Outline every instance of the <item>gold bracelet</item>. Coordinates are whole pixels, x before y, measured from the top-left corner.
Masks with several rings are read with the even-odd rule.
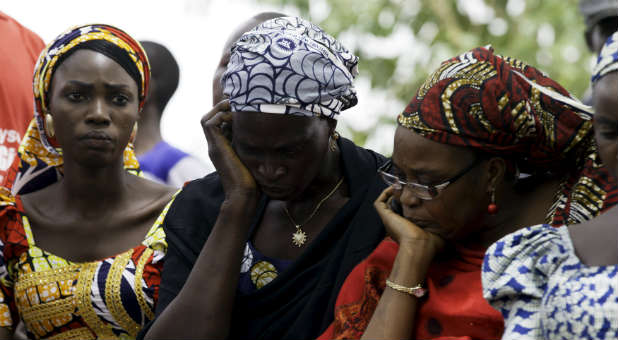
[[[387,279],[386,281],[386,285],[391,288],[397,291],[409,294],[419,298],[423,296],[427,293],[426,289],[422,288],[421,284],[419,284],[413,287],[408,287],[397,284]]]

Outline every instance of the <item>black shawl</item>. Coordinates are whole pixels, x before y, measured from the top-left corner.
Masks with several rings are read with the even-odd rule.
[[[351,270],[369,254],[385,236],[384,227],[373,206],[373,202],[386,186],[377,175],[377,169],[385,161],[384,157],[374,152],[358,147],[348,140],[341,138],[339,144],[342,154],[345,175],[350,191],[350,199],[318,236],[292,264],[274,280],[259,290],[248,295],[237,295],[234,308],[230,333],[231,339],[312,339],[320,335],[333,321],[334,313],[333,309],[340,288]],[[217,218],[224,195],[218,174],[213,173],[203,178],[189,183],[176,198],[167,215],[164,225],[168,246],[156,310],[157,316],[173,300],[184,284]]]

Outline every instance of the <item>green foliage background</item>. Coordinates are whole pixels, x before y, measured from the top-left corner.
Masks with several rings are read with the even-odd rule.
[[[442,61],[478,46],[492,44],[496,53],[515,57],[546,72],[576,96],[581,97],[589,85],[589,70],[592,56],[585,44],[583,19],[579,13],[577,0],[259,0],[264,3],[285,7],[292,5],[298,9],[302,16],[317,24],[331,34],[339,38],[361,58],[359,67],[361,75],[370,78],[372,89],[380,89],[388,92],[403,103],[407,103],[427,76]],[[362,145],[374,129],[359,131],[351,131],[356,142]],[[384,48],[395,47],[395,51],[376,51],[371,49],[370,41],[387,41],[394,40],[389,44],[383,43]],[[397,40],[397,32],[407,32],[406,36],[414,38]],[[403,48],[397,44],[413,44]],[[406,53],[396,54],[399,48]],[[390,120],[390,124],[395,124],[391,114]],[[486,13],[481,16],[474,13]]]

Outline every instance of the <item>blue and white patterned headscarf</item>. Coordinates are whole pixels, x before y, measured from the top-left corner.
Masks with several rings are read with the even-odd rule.
[[[593,69],[591,82],[594,83],[608,73],[614,71],[618,71],[618,32],[616,32],[608,38],[601,51],[597,60],[595,67]]]
[[[320,116],[336,119],[341,111],[356,105],[357,101],[356,92],[352,83],[357,73],[358,57],[349,52],[344,46],[317,26],[299,17],[282,17],[269,20],[242,35],[233,45],[230,61],[222,78],[223,92],[230,100],[231,110],[235,112],[248,111],[306,116]]]

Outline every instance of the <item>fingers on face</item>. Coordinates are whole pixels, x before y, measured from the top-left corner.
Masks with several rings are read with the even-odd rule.
[[[389,199],[393,196],[393,190],[392,186],[390,186],[385,189],[382,192],[376,200],[376,204],[379,203],[387,203]]]
[[[230,110],[230,104],[229,100],[226,99],[221,101],[214,106],[210,111],[203,116],[201,120],[202,126],[206,127],[206,125],[212,118],[217,116],[219,114],[217,113],[225,112],[229,112]]]

